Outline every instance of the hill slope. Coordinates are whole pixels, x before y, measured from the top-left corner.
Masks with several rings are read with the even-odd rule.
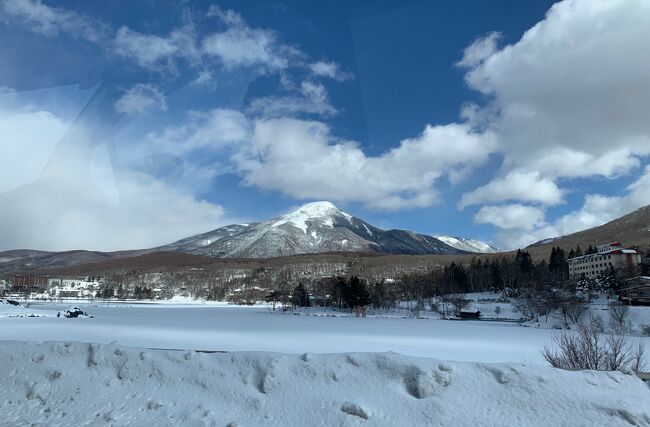
[[[584,249],[591,245],[595,245],[617,241],[628,247],[633,246],[638,246],[643,250],[647,250],[650,245],[650,206],[646,206],[624,216],[609,222],[603,225],[554,239],[547,239],[529,246],[527,249],[535,258],[548,257],[553,246],[558,246],[567,251],[579,245]]]

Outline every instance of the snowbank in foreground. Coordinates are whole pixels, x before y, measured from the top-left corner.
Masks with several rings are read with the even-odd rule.
[[[0,342],[0,359],[3,363],[0,397],[0,425],[62,425],[250,426],[363,425],[382,426],[493,425],[534,426],[563,425],[582,426],[605,425],[611,426],[650,425],[650,388],[634,376],[621,373],[567,372],[537,365],[448,362],[389,353],[314,354],[294,355],[267,353],[242,353],[210,354],[179,351],[156,351],[110,345],[52,342],[41,343]]]

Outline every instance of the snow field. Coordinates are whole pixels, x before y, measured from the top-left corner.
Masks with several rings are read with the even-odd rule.
[[[544,364],[541,348],[552,341],[553,331],[548,329],[522,327],[511,323],[414,319],[394,317],[378,318],[336,317],[273,312],[264,307],[227,307],[211,306],[147,305],[117,306],[77,305],[95,318],[90,319],[72,319],[56,318],[56,312],[68,308],[69,305],[35,304],[24,310],[50,316],[33,318],[1,318],[0,340],[71,341],[110,343],[116,341],[123,345],[155,348],[197,350],[246,351],[264,351],[300,354],[304,352],[325,353],[394,351],[404,354],[445,359],[486,362],[523,361]]]
[[[178,351],[155,351],[128,347],[70,342],[47,342],[41,343],[2,341],[0,345],[0,356],[4,366],[3,386],[0,390],[0,425],[24,426],[115,425],[200,426],[450,426],[539,426],[650,425],[650,389],[634,376],[616,372],[569,372],[536,365],[451,362],[386,353],[315,354],[291,355],[261,352],[212,354]]]

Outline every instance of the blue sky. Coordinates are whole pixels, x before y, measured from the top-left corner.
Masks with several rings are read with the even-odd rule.
[[[595,226],[650,203],[650,126],[647,121],[650,64],[642,53],[650,33],[650,6],[645,1],[494,1],[181,2],[157,1],[107,2],[0,0],[0,150],[0,194],[2,249],[29,247],[44,249],[87,248],[109,250],[153,246],[230,223],[264,220],[312,200],[327,200],[377,226],[477,238],[504,248],[524,246],[538,240]]]

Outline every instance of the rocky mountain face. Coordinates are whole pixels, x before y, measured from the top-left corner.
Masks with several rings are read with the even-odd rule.
[[[172,250],[185,253],[216,257],[230,257],[261,258],[313,253],[340,251],[362,251],[399,254],[450,254],[467,253],[467,250],[455,248],[434,237],[403,230],[382,230],[339,209],[330,202],[313,202],[305,205],[294,211],[265,222],[250,224],[231,225],[173,243],[156,249],[163,250]]]
[[[471,239],[467,239],[460,237],[453,236],[437,235],[436,238],[441,241],[457,249],[469,252],[480,253],[495,253],[500,251],[499,249],[489,244],[479,240]]]

